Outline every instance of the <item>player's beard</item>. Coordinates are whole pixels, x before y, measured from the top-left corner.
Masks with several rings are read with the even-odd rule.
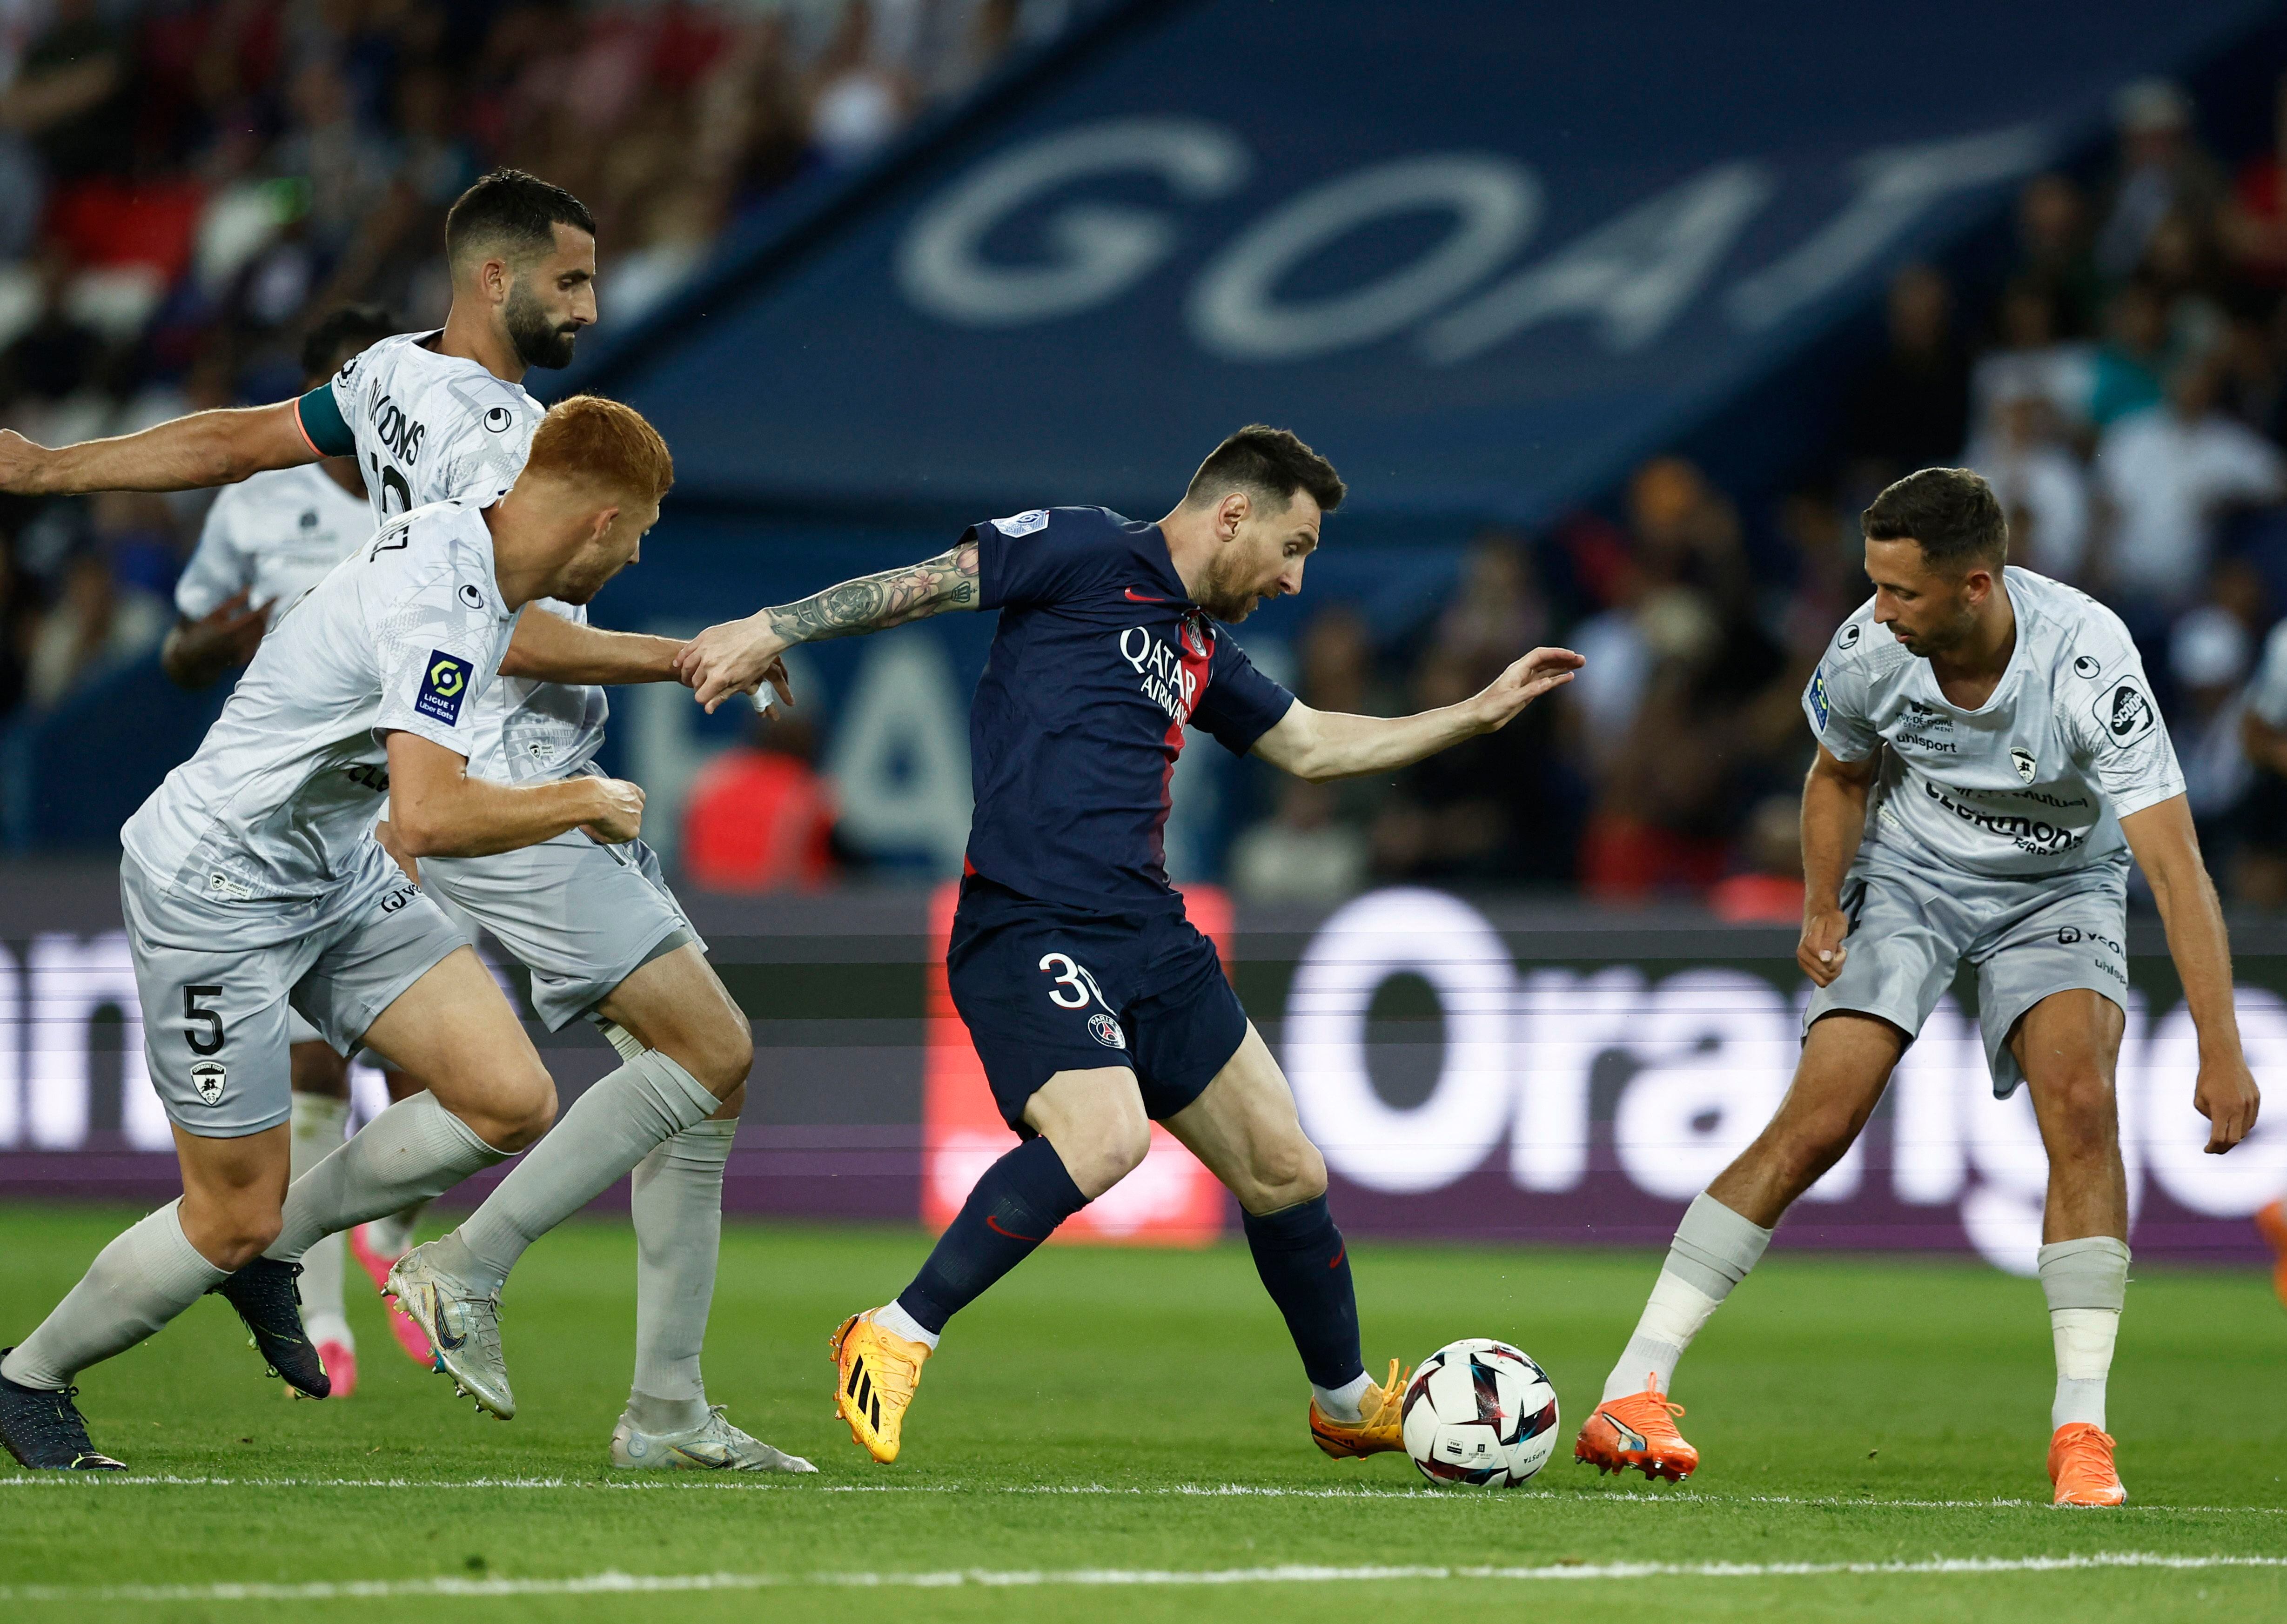
[[[1246,560],[1223,554],[1213,559],[1195,598],[1200,607],[1215,619],[1230,624],[1242,621],[1254,610],[1262,595],[1246,583]]]
[[[509,336],[520,360],[526,367],[560,370],[573,360],[578,328],[576,323],[556,321],[525,282],[520,281],[512,285],[504,312]]]

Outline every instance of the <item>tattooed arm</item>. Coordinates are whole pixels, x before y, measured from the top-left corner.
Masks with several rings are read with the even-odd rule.
[[[844,582],[795,603],[764,609],[746,619],[709,627],[683,648],[677,660],[677,672],[708,712],[732,693],[752,687],[785,650],[798,644],[877,631],[947,611],[977,608],[980,595],[978,547],[968,542],[922,563]]]

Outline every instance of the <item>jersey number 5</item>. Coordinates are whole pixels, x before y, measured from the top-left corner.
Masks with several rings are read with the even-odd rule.
[[[187,1026],[193,1029],[186,1032],[186,1040],[193,1052],[202,1056],[212,1056],[225,1046],[226,1034],[222,1017],[218,1010],[200,1006],[199,999],[220,997],[224,990],[220,986],[191,986],[183,987],[185,1018]],[[207,1029],[203,1040],[196,1028],[202,1025]]]

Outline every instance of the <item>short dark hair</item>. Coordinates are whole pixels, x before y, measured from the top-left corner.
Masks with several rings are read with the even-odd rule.
[[[383,338],[406,330],[391,312],[377,305],[357,304],[336,309],[310,329],[304,341],[300,357],[303,376],[313,379],[326,377],[336,371],[344,360]]]
[[[1187,488],[1185,502],[1196,502],[1237,488],[1276,500],[1282,509],[1291,504],[1297,490],[1309,492],[1323,513],[1333,512],[1346,495],[1346,486],[1330,463],[1289,431],[1254,423],[1228,436],[1201,464]]]
[[[596,224],[589,210],[570,192],[520,170],[503,167],[480,177],[453,203],[446,219],[446,249],[448,260],[456,265],[471,250],[498,243],[520,258],[544,254],[554,245],[553,226],[563,223],[594,235]]]
[[[1862,534],[1870,541],[1912,540],[1919,545],[1927,566],[1943,573],[1958,573],[1974,564],[2000,568],[2007,558],[2007,526],[2004,511],[1990,484],[1975,471],[1962,468],[1933,467],[1920,470],[1888,485],[1862,513]]]

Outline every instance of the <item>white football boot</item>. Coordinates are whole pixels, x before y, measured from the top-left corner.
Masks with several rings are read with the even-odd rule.
[[[723,1406],[711,1406],[707,1419],[695,1427],[665,1433],[649,1433],[637,1429],[631,1414],[623,1411],[611,1438],[610,1457],[613,1466],[624,1469],[771,1471],[794,1474],[814,1473],[817,1470],[809,1461],[780,1451],[748,1435],[727,1422]]]
[[[431,1264],[436,1242],[414,1248],[392,1266],[384,1290],[431,1341],[436,1371],[454,1377],[456,1396],[473,1398],[479,1409],[505,1421],[512,1418],[516,1410],[501,1343],[498,1296],[481,1294]]]

